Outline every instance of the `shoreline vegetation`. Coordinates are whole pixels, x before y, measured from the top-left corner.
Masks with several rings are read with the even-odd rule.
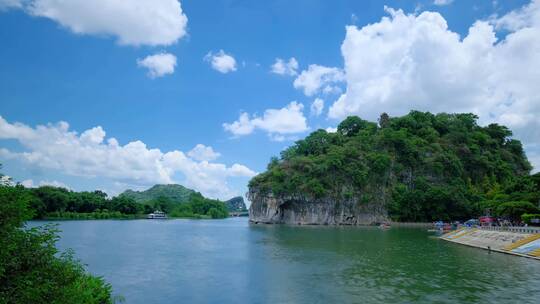
[[[48,214],[42,218],[32,220],[41,220],[45,221],[52,220],[54,221],[59,220],[107,220],[128,220],[147,219],[147,214],[123,214],[119,212],[101,212],[96,212],[87,213],[69,212],[55,212]],[[206,215],[194,214],[190,216],[189,215],[181,216],[167,216],[168,219],[215,219],[210,215]]]
[[[82,263],[76,259],[73,250],[61,252],[56,248],[56,243],[59,239],[58,230],[55,225],[46,225],[30,229],[25,226],[25,222],[35,217],[34,209],[30,208],[33,198],[25,188],[19,185],[13,185],[4,179],[0,179],[0,251],[0,303],[24,304],[29,303],[95,303],[106,304],[118,302],[124,299],[119,296],[112,296],[112,286],[101,277],[90,274]]]
[[[37,220],[89,220],[112,219],[143,219],[148,214],[158,210],[166,213],[169,218],[206,219],[221,219],[229,216],[229,211],[225,202],[207,198],[197,192],[190,190],[182,196],[175,196],[169,197],[162,195],[144,200],[137,200],[129,195],[121,194],[115,197],[109,198],[106,193],[98,190],[91,192],[86,191],[77,192],[62,188],[50,186],[42,186],[38,188],[26,188],[18,184],[15,188],[29,197],[29,207],[32,211],[32,219]],[[152,188],[170,186],[174,188],[180,185],[157,185]],[[135,193],[131,191],[126,193]]]

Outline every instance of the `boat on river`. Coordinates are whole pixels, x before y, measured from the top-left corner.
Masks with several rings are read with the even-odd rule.
[[[384,230],[389,229],[391,228],[390,224],[386,223],[381,223],[379,226],[379,228]]]
[[[167,219],[167,215],[164,212],[156,210],[156,211],[147,215],[147,219]]]

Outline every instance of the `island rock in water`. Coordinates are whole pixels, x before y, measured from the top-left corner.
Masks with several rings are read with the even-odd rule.
[[[508,128],[495,124],[483,127],[477,124],[477,117],[472,114],[435,114],[413,111],[406,116],[390,118],[387,114],[381,115],[378,124],[350,116],[338,125],[337,132],[330,133],[320,129],[283,151],[279,157],[272,158],[266,171],[254,177],[249,184],[248,198],[251,202],[249,213],[250,221],[256,223],[313,224],[332,225],[368,225],[390,220],[424,222],[437,220],[466,219],[482,214],[489,203],[490,197],[521,176],[527,176],[531,168],[520,142],[511,138],[512,133]]]

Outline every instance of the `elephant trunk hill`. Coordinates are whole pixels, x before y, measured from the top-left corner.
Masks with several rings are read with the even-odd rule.
[[[480,127],[474,114],[435,114],[413,111],[403,117],[391,117],[383,113],[376,124],[356,117],[349,117],[341,122],[334,134],[319,129],[280,153],[280,157],[272,158],[265,171],[252,179],[249,184],[248,196],[252,203],[250,210],[250,221],[258,223],[357,225],[372,224],[389,220],[400,221],[422,221],[466,219],[491,211],[495,212],[510,203],[519,203],[534,212],[538,201],[536,189],[526,192],[514,189],[525,183],[537,186],[530,179],[531,166],[526,157],[520,141],[511,138],[512,133],[507,127],[496,124]]]

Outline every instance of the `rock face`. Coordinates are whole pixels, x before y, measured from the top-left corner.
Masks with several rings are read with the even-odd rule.
[[[347,201],[330,199],[308,199],[302,196],[275,197],[272,193],[263,193],[250,189],[248,197],[252,203],[249,212],[249,216],[250,222],[256,223],[277,224],[308,225],[371,225],[377,223],[388,221],[387,213],[381,202],[365,203],[352,199]]]

